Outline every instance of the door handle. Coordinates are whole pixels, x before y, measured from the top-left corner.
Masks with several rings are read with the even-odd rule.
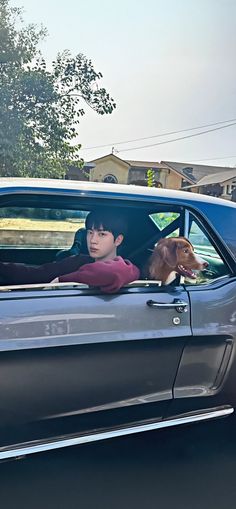
[[[173,302],[171,303],[163,303],[157,302],[153,300],[149,300],[147,301],[147,305],[150,307],[156,308],[165,309],[175,308],[177,312],[181,313],[189,311],[188,310],[188,303],[179,299],[175,298]]]

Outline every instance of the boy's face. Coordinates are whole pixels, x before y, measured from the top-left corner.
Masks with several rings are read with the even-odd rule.
[[[123,236],[121,233],[115,240],[112,233],[103,229],[102,225],[99,229],[92,228],[87,230],[87,245],[90,256],[96,260],[94,261],[103,261],[116,258],[116,253],[117,248],[123,240]]]

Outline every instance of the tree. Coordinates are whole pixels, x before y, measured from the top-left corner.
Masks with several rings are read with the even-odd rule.
[[[0,176],[62,177],[70,165],[82,166],[83,162],[79,156],[80,145],[74,142],[77,135],[77,126],[81,117],[85,112],[81,104],[81,100],[101,115],[111,113],[116,106],[114,101],[103,87],[98,87],[98,82],[102,77],[101,73],[95,71],[92,62],[82,54],[72,56],[68,50],[58,54],[50,69],[47,68],[45,60],[38,48],[39,42],[47,36],[45,28],[32,25],[25,26],[22,17],[22,10],[9,5],[10,0],[0,0]]]
[[[151,168],[149,168],[146,173],[146,179],[147,185],[148,187],[152,187],[161,188],[162,186],[161,182],[158,179],[157,181],[158,174],[156,171]]]
[[[150,168],[147,171],[147,186],[150,187],[154,187],[155,175],[154,169]]]

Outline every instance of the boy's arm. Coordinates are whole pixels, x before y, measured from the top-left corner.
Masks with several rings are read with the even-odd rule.
[[[86,264],[78,270],[72,273],[65,275],[59,277],[59,282],[78,282],[94,286],[100,287],[102,291],[109,293],[113,293],[119,290],[123,286],[139,278],[140,273],[138,268],[129,261],[117,256],[116,259],[104,261],[97,261],[91,264]]]
[[[46,283],[50,281],[61,274],[67,274],[73,271],[78,270],[80,266],[86,263],[87,264],[92,260],[89,256],[83,255],[78,255],[65,258],[61,261],[57,261],[40,265],[27,265],[23,263],[16,263],[0,262],[0,284],[8,285],[15,284],[23,284]]]

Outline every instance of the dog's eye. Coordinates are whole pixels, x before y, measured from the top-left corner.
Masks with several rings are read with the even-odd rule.
[[[184,253],[188,254],[189,252],[189,250],[188,249],[184,249]]]

